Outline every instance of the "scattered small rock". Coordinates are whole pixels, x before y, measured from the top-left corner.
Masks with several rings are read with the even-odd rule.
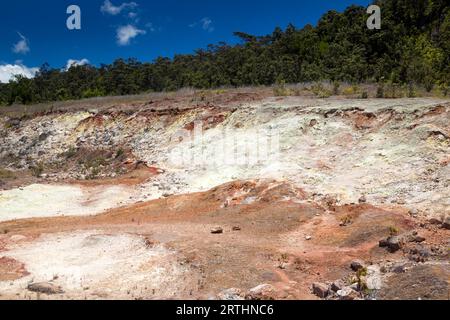
[[[428,222],[433,225],[442,225],[443,223],[443,221],[441,219],[437,218],[431,218]]]
[[[315,119],[312,119],[309,124],[310,127],[313,127],[317,125],[318,123],[319,122]]]
[[[360,260],[355,260],[351,262],[351,269],[356,272],[366,267],[364,262]]]
[[[211,229],[211,233],[214,234],[222,234],[223,232],[223,228],[219,227],[214,227],[216,228]]]
[[[13,242],[18,242],[28,239],[25,236],[21,235],[15,235],[11,236],[10,240]]]
[[[276,292],[275,288],[271,285],[267,284],[262,284],[252,289],[250,289],[246,295],[246,300],[274,300],[275,298]]]
[[[342,289],[338,291],[337,290],[337,294],[341,301],[342,300],[354,300],[358,298],[359,298],[358,292],[349,287],[346,287]]]
[[[366,197],[364,196],[366,195],[364,195],[360,197],[359,202],[361,204],[368,202],[367,201]]]
[[[444,221],[442,227],[445,229],[450,230],[450,216],[447,216]]]
[[[312,240],[312,236],[307,236],[306,235],[305,240],[309,241]]]
[[[356,282],[354,283],[353,284],[349,286],[349,288],[355,291],[359,291],[360,289],[360,287],[358,283]]]
[[[379,266],[375,265],[370,265],[372,266],[367,267],[367,275],[365,281],[366,285],[369,290],[380,290],[382,287],[381,270]]]
[[[327,285],[322,283],[314,283],[312,286],[313,294],[323,299],[324,298],[326,298],[329,294],[329,289]]]
[[[393,253],[399,250],[407,243],[413,243],[411,242],[419,243],[424,242],[426,239],[418,234],[417,231],[411,231],[413,232],[408,232],[401,235],[396,236],[392,236],[379,242],[379,246],[388,248],[389,251]]]
[[[240,289],[235,288],[231,288],[223,291],[218,294],[217,297],[219,300],[228,301],[235,301],[244,300],[244,295]]]
[[[397,274],[401,273],[405,273],[406,272],[406,268],[404,264],[397,264],[393,266],[391,270],[392,270],[393,273],[397,273]]]
[[[241,231],[241,228],[238,226],[234,226],[232,229],[232,231]]]
[[[64,292],[61,287],[60,287],[48,282],[43,282],[41,283],[33,283],[28,285],[27,289],[32,292],[41,293],[49,295],[59,294],[63,294]]]
[[[335,292],[339,292],[338,291],[343,289],[345,286],[345,284],[343,280],[336,280],[338,281],[334,281],[331,285],[331,290]]]

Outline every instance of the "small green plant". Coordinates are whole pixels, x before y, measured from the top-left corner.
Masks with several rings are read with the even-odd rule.
[[[389,228],[389,232],[391,236],[395,236],[399,234],[399,229],[393,226],[390,226]]]
[[[13,124],[10,122],[6,122],[4,125],[4,129],[9,129],[13,128]]]
[[[356,273],[356,277],[359,290],[364,293],[367,294],[369,291],[366,281],[366,278],[368,274],[368,269],[366,268],[360,268]]]
[[[99,167],[92,167],[91,170],[90,174],[87,177],[88,180],[95,180],[99,175],[101,171]]]
[[[124,149],[120,148],[117,152],[115,158],[117,159],[122,158],[125,154],[125,153]]]
[[[283,262],[287,262],[289,261],[289,257],[288,254],[284,253],[282,254],[281,255],[281,259],[279,259]]]
[[[39,178],[43,173],[44,171],[44,167],[42,163],[38,163],[35,165],[29,167],[31,168],[29,168],[31,172],[32,176]]]
[[[67,159],[70,159],[76,156],[77,152],[77,149],[75,147],[71,147],[69,150],[64,153],[63,152],[63,156]]]
[[[288,254],[284,253],[283,253],[279,259],[278,257],[278,265],[280,269],[284,269],[286,264],[289,263],[289,258]]]
[[[353,223],[353,218],[349,215],[347,215],[343,217],[340,220],[340,226],[347,226]]]
[[[368,99],[368,92],[367,91],[363,91],[361,94],[360,98],[363,99]]]

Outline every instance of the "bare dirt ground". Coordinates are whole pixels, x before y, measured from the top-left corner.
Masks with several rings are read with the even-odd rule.
[[[21,117],[4,113],[0,121],[0,165],[0,299],[367,299],[448,299],[450,274],[449,257],[450,171],[450,101],[439,99],[358,100],[335,98],[319,100],[301,97],[272,97],[266,91],[241,91],[204,94],[200,97],[188,95],[114,106],[64,108]]]

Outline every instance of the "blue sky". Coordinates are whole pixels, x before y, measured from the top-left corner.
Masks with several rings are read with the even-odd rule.
[[[47,61],[52,67],[63,68],[70,59],[86,62],[96,65],[103,63],[110,63],[117,58],[135,57],[142,61],[150,61],[159,56],[172,56],[177,53],[189,53],[208,44],[223,41],[234,44],[237,40],[231,33],[238,31],[259,35],[271,33],[276,26],[284,27],[291,22],[299,28],[308,23],[315,24],[322,14],[331,9],[341,11],[351,4],[369,5],[370,0],[316,0],[312,1],[302,0],[175,0],[156,1],[152,0],[56,0],[17,0],[3,1],[0,13],[0,81],[8,76],[1,74],[24,68],[31,74],[36,70],[32,67],[38,67]],[[81,7],[81,30],[67,30],[66,23],[68,16],[66,10],[71,3]]]

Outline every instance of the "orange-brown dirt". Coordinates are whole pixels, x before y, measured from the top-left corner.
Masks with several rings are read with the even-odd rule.
[[[19,235],[27,238],[25,242],[36,240],[40,235],[83,230],[102,230],[107,234],[124,233],[144,235],[148,246],[163,245],[177,252],[179,264],[188,264],[192,269],[192,277],[200,279],[192,286],[188,286],[176,296],[180,298],[207,298],[227,288],[251,289],[261,283],[270,283],[277,289],[272,298],[287,299],[317,299],[310,291],[311,284],[318,281],[336,280],[351,275],[350,262],[355,259],[376,263],[381,261],[401,259],[404,253],[392,254],[378,247],[379,240],[390,235],[390,226],[398,226],[402,233],[418,227],[419,222],[413,220],[402,210],[385,210],[368,204],[339,206],[330,211],[319,204],[306,201],[308,195],[302,190],[298,190],[285,183],[271,189],[267,188],[274,181],[238,181],[215,188],[208,192],[176,196],[120,208],[98,216],[22,220],[0,223],[0,240],[7,244],[12,237]],[[440,285],[426,293],[425,298],[445,298],[442,291],[448,271],[434,265],[432,273],[425,273]],[[0,259],[3,280],[12,280],[27,272],[23,265],[11,259]],[[437,229],[420,231],[428,240],[428,244],[439,244],[448,239],[448,231]],[[417,298],[415,289],[411,286],[406,293],[389,288],[381,297],[391,298],[398,293],[400,297]],[[409,285],[413,281],[410,276],[388,279],[396,287]],[[242,204],[244,198],[234,195],[241,190],[246,190],[248,196],[258,196],[259,200],[250,204]],[[339,220],[349,215],[354,223],[345,227],[339,226]],[[223,234],[211,234],[210,230],[216,226],[222,226]],[[423,283],[423,267],[414,267],[421,271],[418,276]],[[422,284],[417,287],[417,295],[425,290]],[[295,197],[299,201],[283,200],[285,196]],[[155,293],[155,297],[145,296],[140,298],[164,298]],[[309,241],[304,238],[308,235],[313,238]]]

